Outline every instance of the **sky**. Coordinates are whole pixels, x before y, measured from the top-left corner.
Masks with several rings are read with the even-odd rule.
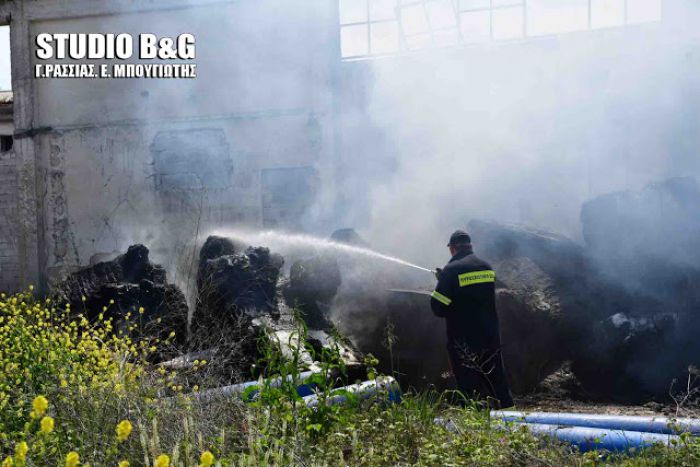
[[[8,90],[11,88],[10,79],[10,56],[9,33],[9,26],[0,26],[0,90]]]

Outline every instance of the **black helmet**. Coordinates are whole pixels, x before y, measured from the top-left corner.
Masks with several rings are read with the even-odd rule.
[[[471,238],[465,231],[461,230],[456,230],[450,237],[449,242],[447,246],[453,246],[467,244],[471,244]]]

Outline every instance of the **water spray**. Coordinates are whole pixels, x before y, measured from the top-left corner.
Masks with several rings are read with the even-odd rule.
[[[308,235],[284,233],[271,230],[260,232],[225,230],[219,230],[211,233],[219,236],[228,237],[240,240],[250,244],[269,245],[281,247],[298,248],[315,248],[323,250],[330,250],[369,257],[379,259],[434,274],[433,270],[420,266],[399,258],[385,254],[366,248],[333,241]]]

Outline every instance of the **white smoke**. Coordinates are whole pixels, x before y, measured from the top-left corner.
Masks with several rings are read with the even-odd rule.
[[[472,217],[523,223],[581,239],[580,205],[591,197],[617,190],[638,190],[651,181],[676,176],[700,176],[700,158],[698,154],[698,81],[697,33],[679,34],[670,18],[661,22],[613,29],[484,44],[459,49],[416,53],[401,57],[343,63],[344,88],[343,109],[343,153],[348,223],[356,225],[378,249],[404,256],[421,264],[440,264],[448,253],[442,248],[452,229],[463,228]]]

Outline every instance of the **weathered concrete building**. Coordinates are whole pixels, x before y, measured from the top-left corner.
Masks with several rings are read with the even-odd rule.
[[[17,200],[18,184],[15,155],[13,148],[14,139],[13,106],[13,99],[12,92],[0,92],[0,288],[7,287],[16,287],[19,283],[19,260],[18,241],[15,220],[17,216]]]
[[[0,244],[0,287],[5,290],[47,281],[68,269],[102,259],[133,241],[142,241],[155,249],[156,258],[175,268],[192,252],[183,250],[212,226],[261,226],[297,229],[312,215],[311,206],[324,189],[320,181],[329,177],[333,140],[331,80],[333,63],[337,63],[337,14],[334,2],[314,1],[300,9],[279,1],[188,1],[41,0],[35,1],[0,1],[0,23],[10,24],[14,101],[15,145],[11,156],[0,155],[0,164],[12,164],[1,176],[19,182],[3,184],[0,202],[5,217],[0,223],[4,238]],[[35,36],[39,33],[93,32],[153,33],[174,38],[185,31],[196,36],[198,76],[195,80],[99,79],[33,79]]]

